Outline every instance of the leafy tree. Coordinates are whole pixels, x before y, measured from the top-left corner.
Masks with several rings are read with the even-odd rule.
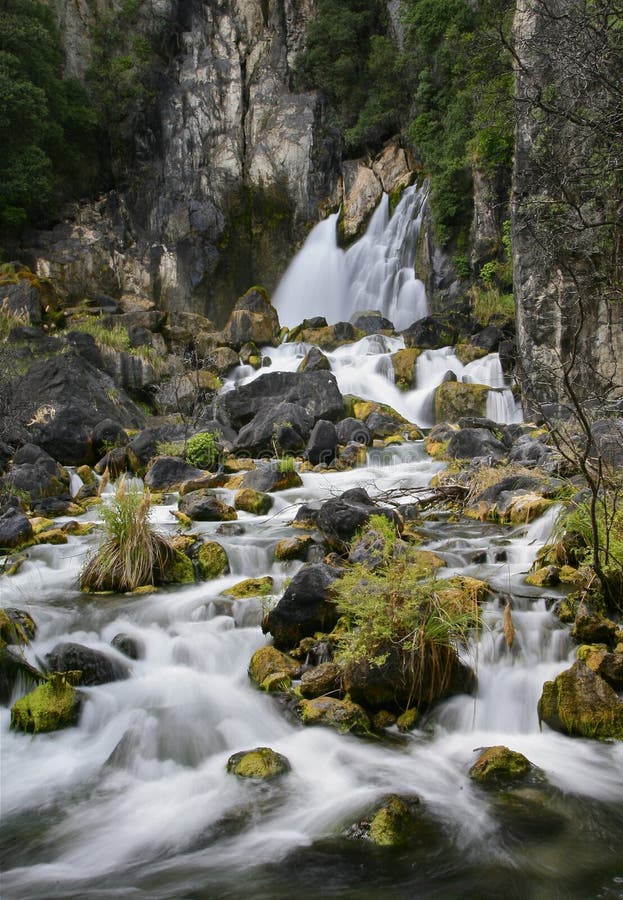
[[[60,41],[50,8],[38,0],[4,0],[0,6],[0,127],[3,137],[3,152],[0,158],[0,232],[10,239],[25,224],[43,224],[55,211],[57,204],[63,197],[82,190],[92,180],[95,169],[95,117],[84,90],[77,81],[63,78]]]

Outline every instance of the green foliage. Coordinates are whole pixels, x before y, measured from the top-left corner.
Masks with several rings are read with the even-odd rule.
[[[60,40],[50,8],[39,0],[4,0],[0,9],[0,130],[3,136],[3,151],[0,157],[0,230],[10,241],[25,224],[44,225],[54,213],[59,200],[64,197],[75,195],[92,183],[95,170],[95,116],[84,90],[77,81],[63,77]]]
[[[511,60],[504,50],[498,31],[509,34],[514,6],[510,0],[484,0],[474,3],[463,0],[403,0],[402,9],[407,32],[407,46],[415,76],[414,105],[416,114],[406,132],[433,178],[432,213],[437,238],[442,245],[468,230],[472,214],[471,191],[471,164],[492,174],[510,168],[514,144]]]
[[[496,287],[481,288],[476,286],[471,289],[471,302],[473,318],[484,327],[494,321],[499,324],[506,322],[512,323],[515,319],[515,303],[513,294],[504,294]]]
[[[277,467],[280,474],[292,474],[295,470],[296,462],[295,457],[289,454],[286,454],[280,458],[277,464]]]
[[[211,469],[217,462],[219,453],[218,440],[219,435],[209,432],[201,432],[190,437],[187,442],[186,449],[186,459],[190,464],[202,469]]]
[[[86,317],[86,318],[71,322],[71,329],[91,335],[100,347],[106,347],[121,352],[129,352],[131,348],[130,338],[127,330],[124,326],[115,324],[111,326],[104,324],[100,317]]]
[[[462,589],[433,577],[431,566],[408,545],[398,544],[398,534],[393,524],[383,517],[372,517],[367,533],[377,530],[383,541],[382,558],[372,571],[364,564],[357,564],[335,584],[335,601],[347,627],[340,639],[339,659],[344,666],[362,664],[380,666],[386,662],[391,648],[398,648],[402,659],[402,667],[411,685],[411,695],[416,700],[430,702],[445,691],[456,661],[456,647],[465,641],[469,630],[477,626],[479,621],[477,589],[467,581]]]
[[[139,587],[155,583],[163,571],[174,560],[175,552],[168,539],[153,530],[150,521],[150,491],[142,492],[134,485],[121,478],[113,500],[102,507],[102,516],[106,536],[98,551],[89,558],[81,574],[81,589],[87,591],[133,591]]]

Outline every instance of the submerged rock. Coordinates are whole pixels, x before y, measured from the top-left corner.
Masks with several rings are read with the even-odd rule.
[[[484,748],[480,753],[476,761],[469,770],[470,779],[482,783],[497,783],[521,780],[533,773],[534,767],[525,756],[502,745]]]
[[[244,579],[231,587],[224,590],[223,594],[239,599],[246,599],[252,597],[262,596],[271,593],[273,586],[273,579],[269,576],[263,576],[263,577]]]
[[[220,500],[210,491],[205,489],[190,492],[181,497],[178,505],[180,511],[191,519],[197,521],[231,521],[237,519],[237,514],[234,508]]]
[[[267,492],[271,493],[295,487],[300,487],[303,483],[301,477],[292,466],[282,462],[259,467],[245,474],[242,481],[242,489],[251,489],[258,492]]]
[[[227,772],[243,778],[260,779],[264,780],[283,775],[290,771],[290,764],[286,757],[267,747],[259,747],[252,750],[235,753],[227,761]]]

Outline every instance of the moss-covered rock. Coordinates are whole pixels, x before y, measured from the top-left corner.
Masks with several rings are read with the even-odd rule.
[[[589,644],[603,643],[613,648],[620,638],[620,629],[618,625],[588,603],[580,602],[576,613],[572,635],[578,643]]]
[[[486,416],[488,387],[484,385],[448,381],[443,383],[434,391],[434,419],[436,423],[449,422],[456,422],[463,417],[472,417],[481,418]]]
[[[255,490],[251,488],[243,488],[236,493],[234,499],[234,506],[236,510],[248,512],[255,515],[266,515],[270,510],[274,503],[274,498],[270,494]]]
[[[76,724],[80,709],[80,698],[69,680],[63,677],[57,676],[39,686],[16,702],[11,710],[11,728],[30,733],[50,732]]]
[[[248,672],[250,678],[257,686],[261,686],[265,680],[276,673],[285,674],[290,677],[295,677],[299,669],[299,663],[292,659],[291,657],[272,646],[265,646],[256,651],[253,655],[250,662]]]
[[[419,718],[419,713],[418,709],[414,707],[410,707],[396,719],[396,723],[400,732],[407,732],[413,730]]]
[[[475,360],[483,357],[488,353],[487,349],[475,345],[469,342],[455,344],[454,349],[455,354],[463,365],[467,365]]]
[[[284,672],[275,672],[265,678],[260,685],[261,690],[271,693],[286,693],[291,690],[292,682],[291,677]]]
[[[310,699],[320,697],[329,694],[334,695],[341,691],[341,670],[335,663],[329,662],[324,662],[308,670],[302,675],[299,689],[301,694],[305,698]]]
[[[36,624],[30,615],[22,610],[11,608],[0,608],[0,641],[8,645],[23,645],[27,644],[35,637],[36,631]]]
[[[281,540],[275,547],[275,558],[280,561],[299,560],[305,560],[309,549],[313,542],[311,535],[302,535]]]
[[[187,584],[194,583],[195,579],[194,567],[191,559],[182,552],[176,549],[172,549],[172,553],[168,557],[166,563],[160,569],[158,573],[158,582],[162,584]]]
[[[419,802],[416,798],[405,799],[397,795],[390,795],[370,818],[368,837],[371,842],[382,847],[399,847],[405,845],[413,831],[415,824],[416,807]]]
[[[219,542],[211,541],[206,541],[201,546],[197,552],[197,565],[200,576],[206,580],[217,578],[229,571],[229,561],[226,552]]]
[[[317,698],[301,700],[297,707],[304,725],[322,725],[332,727],[340,733],[347,733],[364,734],[370,731],[371,723],[364,709],[352,701],[323,696]]]
[[[273,586],[273,579],[268,575],[263,577],[246,579],[224,590],[222,594],[238,599],[244,599],[259,596],[264,596],[272,592]]]
[[[581,661],[577,661],[572,667],[558,675],[555,680],[546,682],[538,705],[539,719],[555,730],[571,736],[579,736],[587,738],[623,740],[623,702],[609,684]]]
[[[258,779],[265,780],[280,776],[290,771],[290,764],[286,757],[267,747],[259,747],[252,750],[238,752],[229,758],[227,764],[227,772],[242,778]]]
[[[557,585],[560,581],[560,572],[558,566],[552,565],[548,565],[540,568],[528,575],[525,579],[526,583],[532,585],[540,587]]]
[[[68,543],[68,538],[66,533],[60,528],[54,528],[50,529],[46,529],[34,536],[32,543],[36,545],[48,544],[55,545],[63,545]]]
[[[495,783],[512,782],[524,779],[534,771],[534,767],[525,756],[502,745],[497,745],[483,749],[469,771],[470,778],[481,783]]]
[[[623,652],[618,651],[610,652],[607,646],[603,644],[585,645],[579,647],[577,653],[578,660],[582,661],[593,671],[601,677],[617,691],[623,691]]]
[[[407,391],[411,389],[415,386],[415,381],[416,363],[421,351],[415,348],[409,348],[400,350],[391,355],[391,359],[394,371],[396,385],[400,390]]]

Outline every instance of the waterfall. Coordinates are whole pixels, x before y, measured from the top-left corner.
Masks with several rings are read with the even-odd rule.
[[[314,227],[303,246],[286,271],[274,295],[273,302],[282,324],[292,328],[309,316],[324,316],[329,323],[349,320],[358,312],[377,309],[400,330],[429,313],[424,284],[417,277],[414,269],[419,234],[429,188],[426,182],[422,187],[413,186],[406,189],[393,215],[389,217],[389,198],[385,194],[373,215],[364,236],[345,252],[337,246],[337,214],[332,215]]]

